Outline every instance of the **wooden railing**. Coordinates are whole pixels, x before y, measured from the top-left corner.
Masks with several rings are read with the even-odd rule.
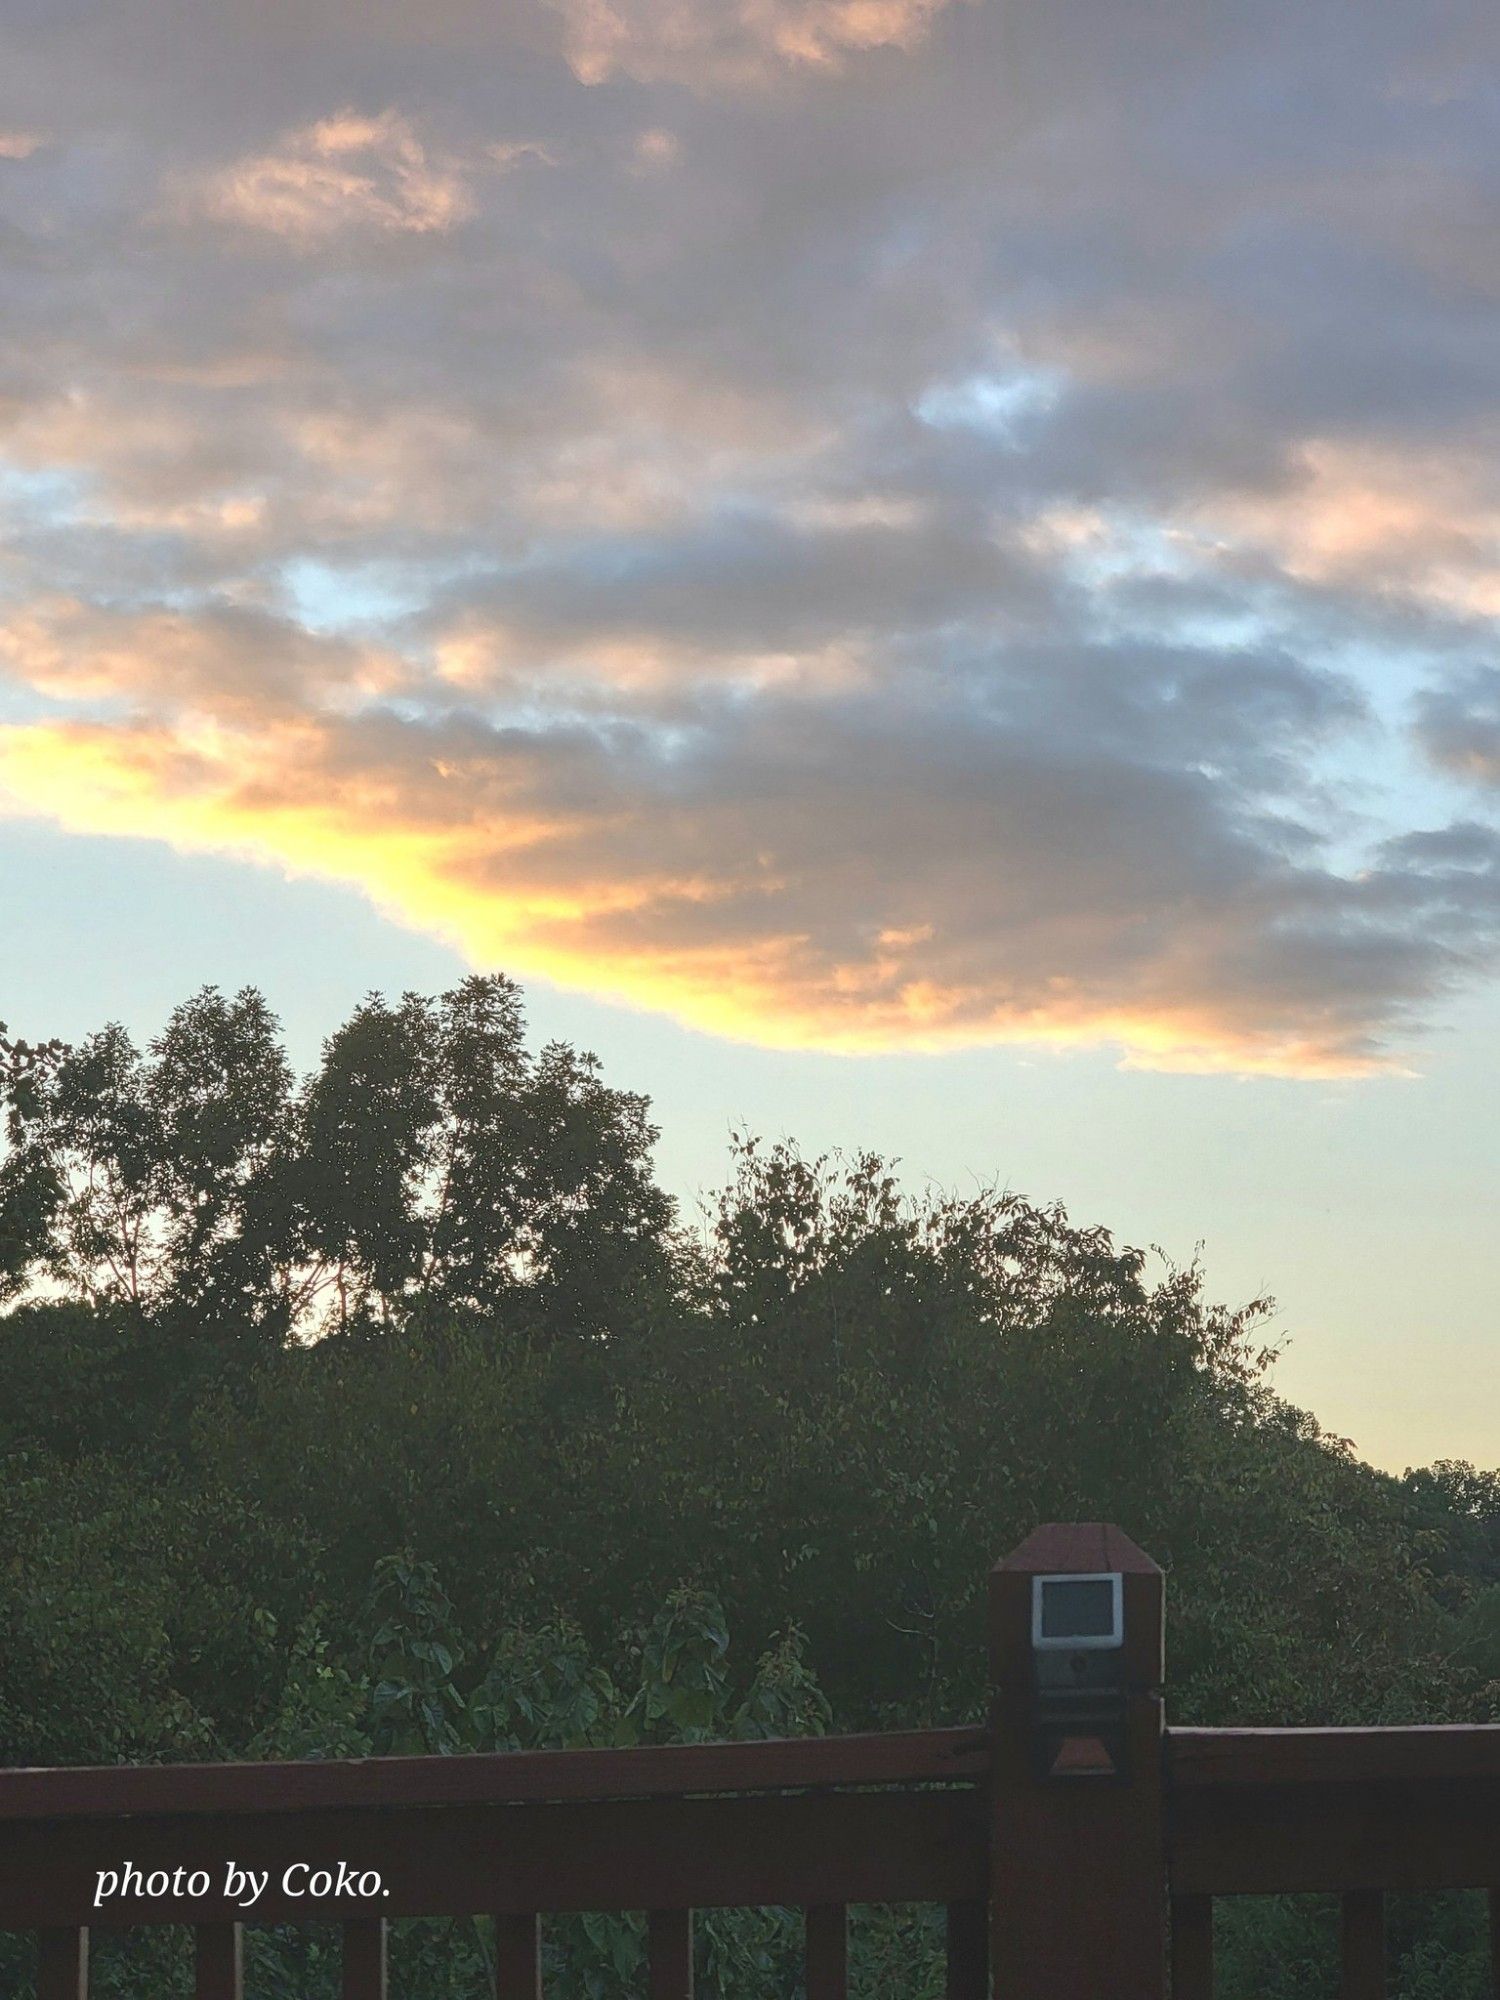
[[[661,1748],[274,1764],[0,1771],[0,1927],[40,1934],[38,2000],[86,2000],[89,1928],[188,1923],[196,1932],[197,2000],[241,2000],[242,1923],[342,1923],[344,2000],[385,2000],[387,1921],[409,1916],[491,1916],[498,2000],[540,2000],[542,1924],[553,1912],[645,1910],[651,2000],[690,2000],[695,1909],[787,1905],[805,1911],[806,2000],[838,2000],[848,1992],[847,1908],[861,1902],[947,1906],[947,1995],[958,2000],[1207,2000],[1213,1989],[1213,1897],[1313,1890],[1343,1897],[1343,2000],[1384,1994],[1383,1892],[1500,1886],[1500,1727],[1298,1730],[1166,1730],[1161,1701],[1161,1574],[1119,1531],[1094,1525],[1041,1530],[994,1573],[991,1622],[992,1714],[988,1728]],[[1059,1755],[1040,1723],[1026,1610],[1036,1574],[1121,1573],[1126,1618],[1116,1719],[1074,1745],[1108,1757]],[[230,1864],[263,1884],[251,1905],[227,1878]],[[100,1893],[130,1868],[131,1894]]]
[[[344,1920],[345,2000],[373,2000],[385,1992],[383,1924],[394,1917],[485,1914],[496,1918],[501,2000],[539,1993],[539,1912],[648,1910],[651,1994],[662,2000],[691,1993],[691,1911],[729,1905],[806,1907],[809,2000],[831,2000],[845,1991],[844,1911],[851,1902],[923,1901],[950,1904],[950,1991],[957,2000],[981,2000],[985,1847],[981,1787],[987,1740],[971,1729],[909,1734],[635,1749],[314,1763],[0,1772],[0,1926],[43,1930],[44,2000],[84,1994],[85,1938],[100,1878],[130,1862],[142,1887],[104,1914],[105,1924],[194,1923],[200,2000],[239,1995],[239,1908],[224,1892],[229,1864],[267,1881],[253,1908],[257,1923]],[[185,1896],[185,1868],[208,1876],[206,1893]],[[310,1871],[334,1872],[333,1893],[320,1894]],[[339,1862],[350,1886],[377,1894],[337,1893]]]
[[[1377,2000],[1386,1993],[1384,1893],[1488,1888],[1495,1986],[1500,1995],[1500,1776],[1500,1726],[1250,1730],[1176,1729],[1166,1731],[1167,1867],[1170,1886],[1173,2000],[1207,2000],[1212,1993],[1212,1900],[1215,1896],[1334,1892],[1341,1897],[1342,2000]]]

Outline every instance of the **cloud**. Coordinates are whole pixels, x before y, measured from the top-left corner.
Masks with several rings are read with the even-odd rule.
[[[1416,734],[1421,746],[1438,767],[1482,788],[1500,789],[1500,668],[1474,667],[1422,692],[1417,705]]]
[[[45,136],[35,131],[11,130],[0,130],[0,160],[18,161],[28,159],[46,144]]]
[[[1272,493],[1223,497],[1204,510],[1213,526],[1239,548],[1259,544],[1292,578],[1367,589],[1479,618],[1500,618],[1500,491],[1493,474],[1493,454],[1464,439],[1440,448],[1408,449],[1309,438],[1290,452],[1287,483]]]
[[[699,1028],[774,1044],[853,1052],[1005,1040],[1070,1045],[1113,1041],[1138,1065],[1320,1075],[1354,1074],[1388,1061],[1383,1045],[1455,981],[1463,953],[1500,936],[1496,870],[1456,882],[1447,853],[1412,850],[1353,877],[1330,870],[1308,833],[1246,797],[1264,753],[1235,750],[1247,714],[1284,736],[1331,726],[1341,699],[1291,668],[1214,690],[1209,660],[1160,659],[1085,736],[1065,723],[1071,698],[1101,691],[1111,663],[1033,661],[1006,710],[986,700],[982,676],[963,676],[919,706],[866,689],[705,699],[671,731],[629,715],[505,725],[429,701],[424,713],[240,704],[216,675],[156,674],[174,719],[38,723],[0,735],[0,790],[14,810],[44,810],[71,828],[241,855],[354,883],[397,919],[440,933],[470,955],[666,1011]],[[1191,764],[1209,752],[1237,775],[1214,780]]]
[[[760,77],[768,64],[832,69],[857,52],[886,48],[905,49],[920,41],[948,0],[550,0],[564,18],[568,61],[583,83],[598,84],[619,71],[636,79],[718,84]]]
[[[305,248],[347,233],[446,233],[468,218],[473,206],[464,178],[451,163],[431,159],[408,119],[390,110],[373,117],[346,110],[290,134],[272,151],[242,158],[210,175],[197,193],[197,204],[212,217],[279,236]]]
[[[72,702],[123,701],[137,712],[144,702],[178,713],[224,718],[304,712],[309,705],[358,698],[387,691],[403,677],[398,663],[377,649],[319,636],[257,608],[224,604],[197,607],[191,615],[159,607],[137,610],[105,609],[72,599],[36,599],[0,622],[0,669],[30,691]]]
[[[19,719],[0,730],[7,810],[333,876],[471,954],[730,1034],[848,1051],[1001,1039],[1108,1044],[1153,1066],[1326,1074],[1408,1062],[1457,991],[1495,976],[1495,617],[1500,614],[1500,363],[1493,110],[1477,80],[1494,35],[1438,33],[1417,0],[1361,17],[1273,0],[1255,18],[1069,0],[1041,9],[899,0],[435,0],[431,7],[217,7],[172,33],[164,0],[125,0],[81,51],[57,22],[29,23],[15,67],[17,129],[56,135],[0,187],[11,330],[0,348],[0,632]]]

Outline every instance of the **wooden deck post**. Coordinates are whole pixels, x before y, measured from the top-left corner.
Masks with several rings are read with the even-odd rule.
[[[1163,1578],[1160,1570],[1121,1530],[1105,1524],[1056,1524],[1040,1528],[991,1573],[989,1624],[993,1746],[991,1820],[991,1971],[993,2000],[1163,2000],[1167,1987],[1167,1914],[1162,1789]],[[1120,1574],[1125,1637],[1114,1661],[1121,1691],[1118,1734],[1108,1741],[1084,1733],[1039,1751],[1033,1623],[1033,1579],[1039,1576]],[[1107,1748],[1124,1767],[1112,1775]]]

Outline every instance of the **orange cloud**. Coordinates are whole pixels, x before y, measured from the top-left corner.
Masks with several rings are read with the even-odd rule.
[[[288,135],[276,150],[237,161],[209,177],[198,193],[196,205],[217,218],[275,234],[306,247],[349,230],[424,234],[448,232],[471,214],[473,205],[466,183],[453,163],[430,158],[409,121],[391,109],[373,118],[347,110]]]
[[[150,723],[48,722],[0,730],[0,808],[49,818],[72,832],[159,840],[181,850],[221,854],[356,886],[392,919],[447,940],[470,959],[668,1014],[695,1028],[755,1043],[852,1054],[1015,1041],[1064,1048],[1115,1043],[1137,1067],[1329,1077],[1388,1067],[1358,1009],[1231,989],[1213,974],[1223,918],[1203,909],[1160,957],[1132,966],[1109,958],[1136,925],[1130,912],[1032,913],[1025,896],[997,913],[995,936],[955,939],[956,924],[855,919],[845,907],[847,858],[799,851],[792,806],[787,838],[767,819],[757,848],[730,807],[642,800],[629,786],[611,792],[589,755],[500,729],[471,736],[456,726],[406,727],[389,718],[301,719],[232,723],[200,718],[172,728]]]
[[[147,700],[199,715],[230,717],[246,713],[273,714],[317,701],[335,703],[388,690],[400,681],[404,670],[392,655],[334,638],[316,636],[252,607],[225,604],[188,614],[158,607],[137,611],[106,609],[61,596],[34,600],[0,623],[0,662],[14,679],[39,693],[72,701]]]

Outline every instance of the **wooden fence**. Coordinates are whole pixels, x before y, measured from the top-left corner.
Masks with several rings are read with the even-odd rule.
[[[256,1923],[342,1922],[345,2000],[386,2000],[386,1921],[403,1916],[493,1916],[499,2000],[541,2000],[541,1922],[556,1911],[647,1910],[651,2000],[691,2000],[694,1910],[726,1906],[795,1906],[806,1911],[806,2000],[841,2000],[848,1990],[846,1909],[853,1903],[946,1905],[949,2000],[1207,2000],[1213,1991],[1212,1898],[1248,1894],[1331,1891],[1342,1898],[1343,2000],[1372,2000],[1385,1992],[1384,1891],[1489,1889],[1493,1949],[1500,1935],[1500,1726],[1285,1730],[1169,1729],[1163,1724],[1161,1572],[1118,1530],[1098,1524],[1043,1528],[992,1573],[990,1638],[993,1703],[988,1727],[754,1743],[284,1764],[0,1770],[0,1927],[38,1932],[41,2000],[87,2000],[90,1927],[188,1923],[195,1929],[198,2000],[240,2000],[243,1893],[233,1893],[231,1866],[265,1881],[253,1908]],[[1050,1701],[1037,1651],[1037,1578],[1118,1578],[1124,1629],[1100,1687]],[[132,1889],[100,1898],[100,1878]]]

